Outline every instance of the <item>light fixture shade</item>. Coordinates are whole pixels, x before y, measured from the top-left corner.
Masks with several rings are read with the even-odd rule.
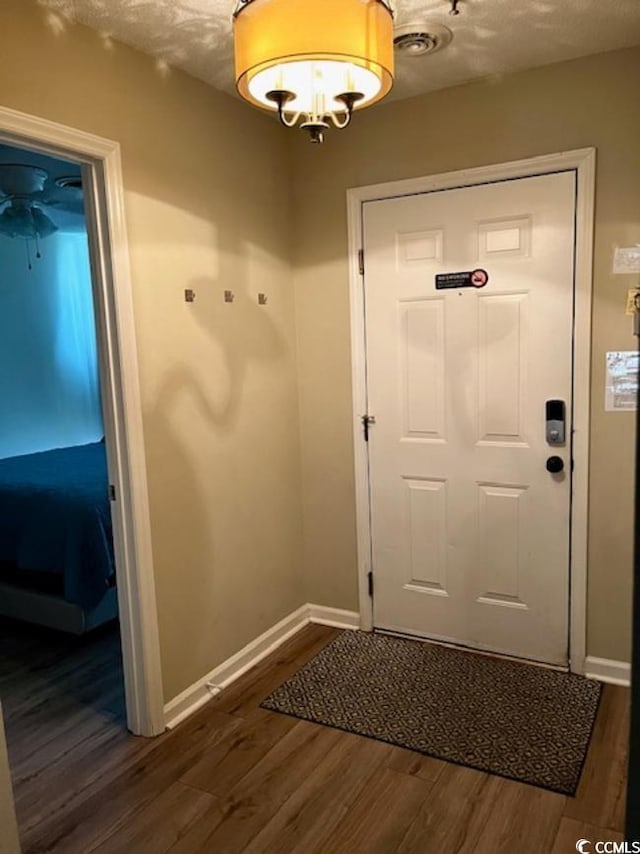
[[[250,0],[239,7],[234,23],[236,83],[241,96],[256,105],[274,110],[279,107],[267,93],[279,91],[294,95],[286,105],[287,111],[317,114],[347,112],[345,102],[334,97],[358,92],[356,109],[372,104],[384,97],[392,88],[394,67],[393,42],[393,16],[387,0]]]
[[[9,205],[0,215],[0,234],[13,238],[20,238],[28,240],[43,239],[51,235],[59,229],[48,216],[34,204],[20,200],[14,200]]]

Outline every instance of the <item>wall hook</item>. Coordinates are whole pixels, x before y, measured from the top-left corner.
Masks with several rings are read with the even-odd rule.
[[[224,301],[228,303],[232,303],[233,302],[235,297],[234,293],[230,290],[225,290],[224,293]]]
[[[258,293],[258,304],[261,305],[266,305],[268,300],[267,295],[263,293]]]

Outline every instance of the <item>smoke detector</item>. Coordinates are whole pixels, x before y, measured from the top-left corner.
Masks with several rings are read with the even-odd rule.
[[[395,28],[394,45],[399,55],[415,58],[433,53],[447,46],[452,41],[453,33],[448,28],[440,24],[423,23],[409,24]]]

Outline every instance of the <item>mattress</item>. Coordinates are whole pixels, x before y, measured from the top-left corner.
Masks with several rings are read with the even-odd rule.
[[[51,574],[61,577],[63,594],[66,600],[87,609],[94,608],[114,581],[115,569],[105,447],[102,442],[0,460],[0,560],[14,567],[14,583],[20,581],[20,572],[31,573]]]

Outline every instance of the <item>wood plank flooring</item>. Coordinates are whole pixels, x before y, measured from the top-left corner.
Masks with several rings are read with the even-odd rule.
[[[24,852],[121,852],[145,854],[212,852],[216,854],[296,854],[463,854],[574,854],[576,839],[621,841],[623,828],[629,697],[626,689],[606,685],[580,787],[574,799],[444,762],[378,742],[259,709],[260,700],[337,635],[334,629],[310,625],[172,732],[154,740],[134,739],[124,731],[117,637],[104,632],[90,644],[43,645],[25,635],[19,649],[0,624],[0,695],[6,705],[9,745]]]

